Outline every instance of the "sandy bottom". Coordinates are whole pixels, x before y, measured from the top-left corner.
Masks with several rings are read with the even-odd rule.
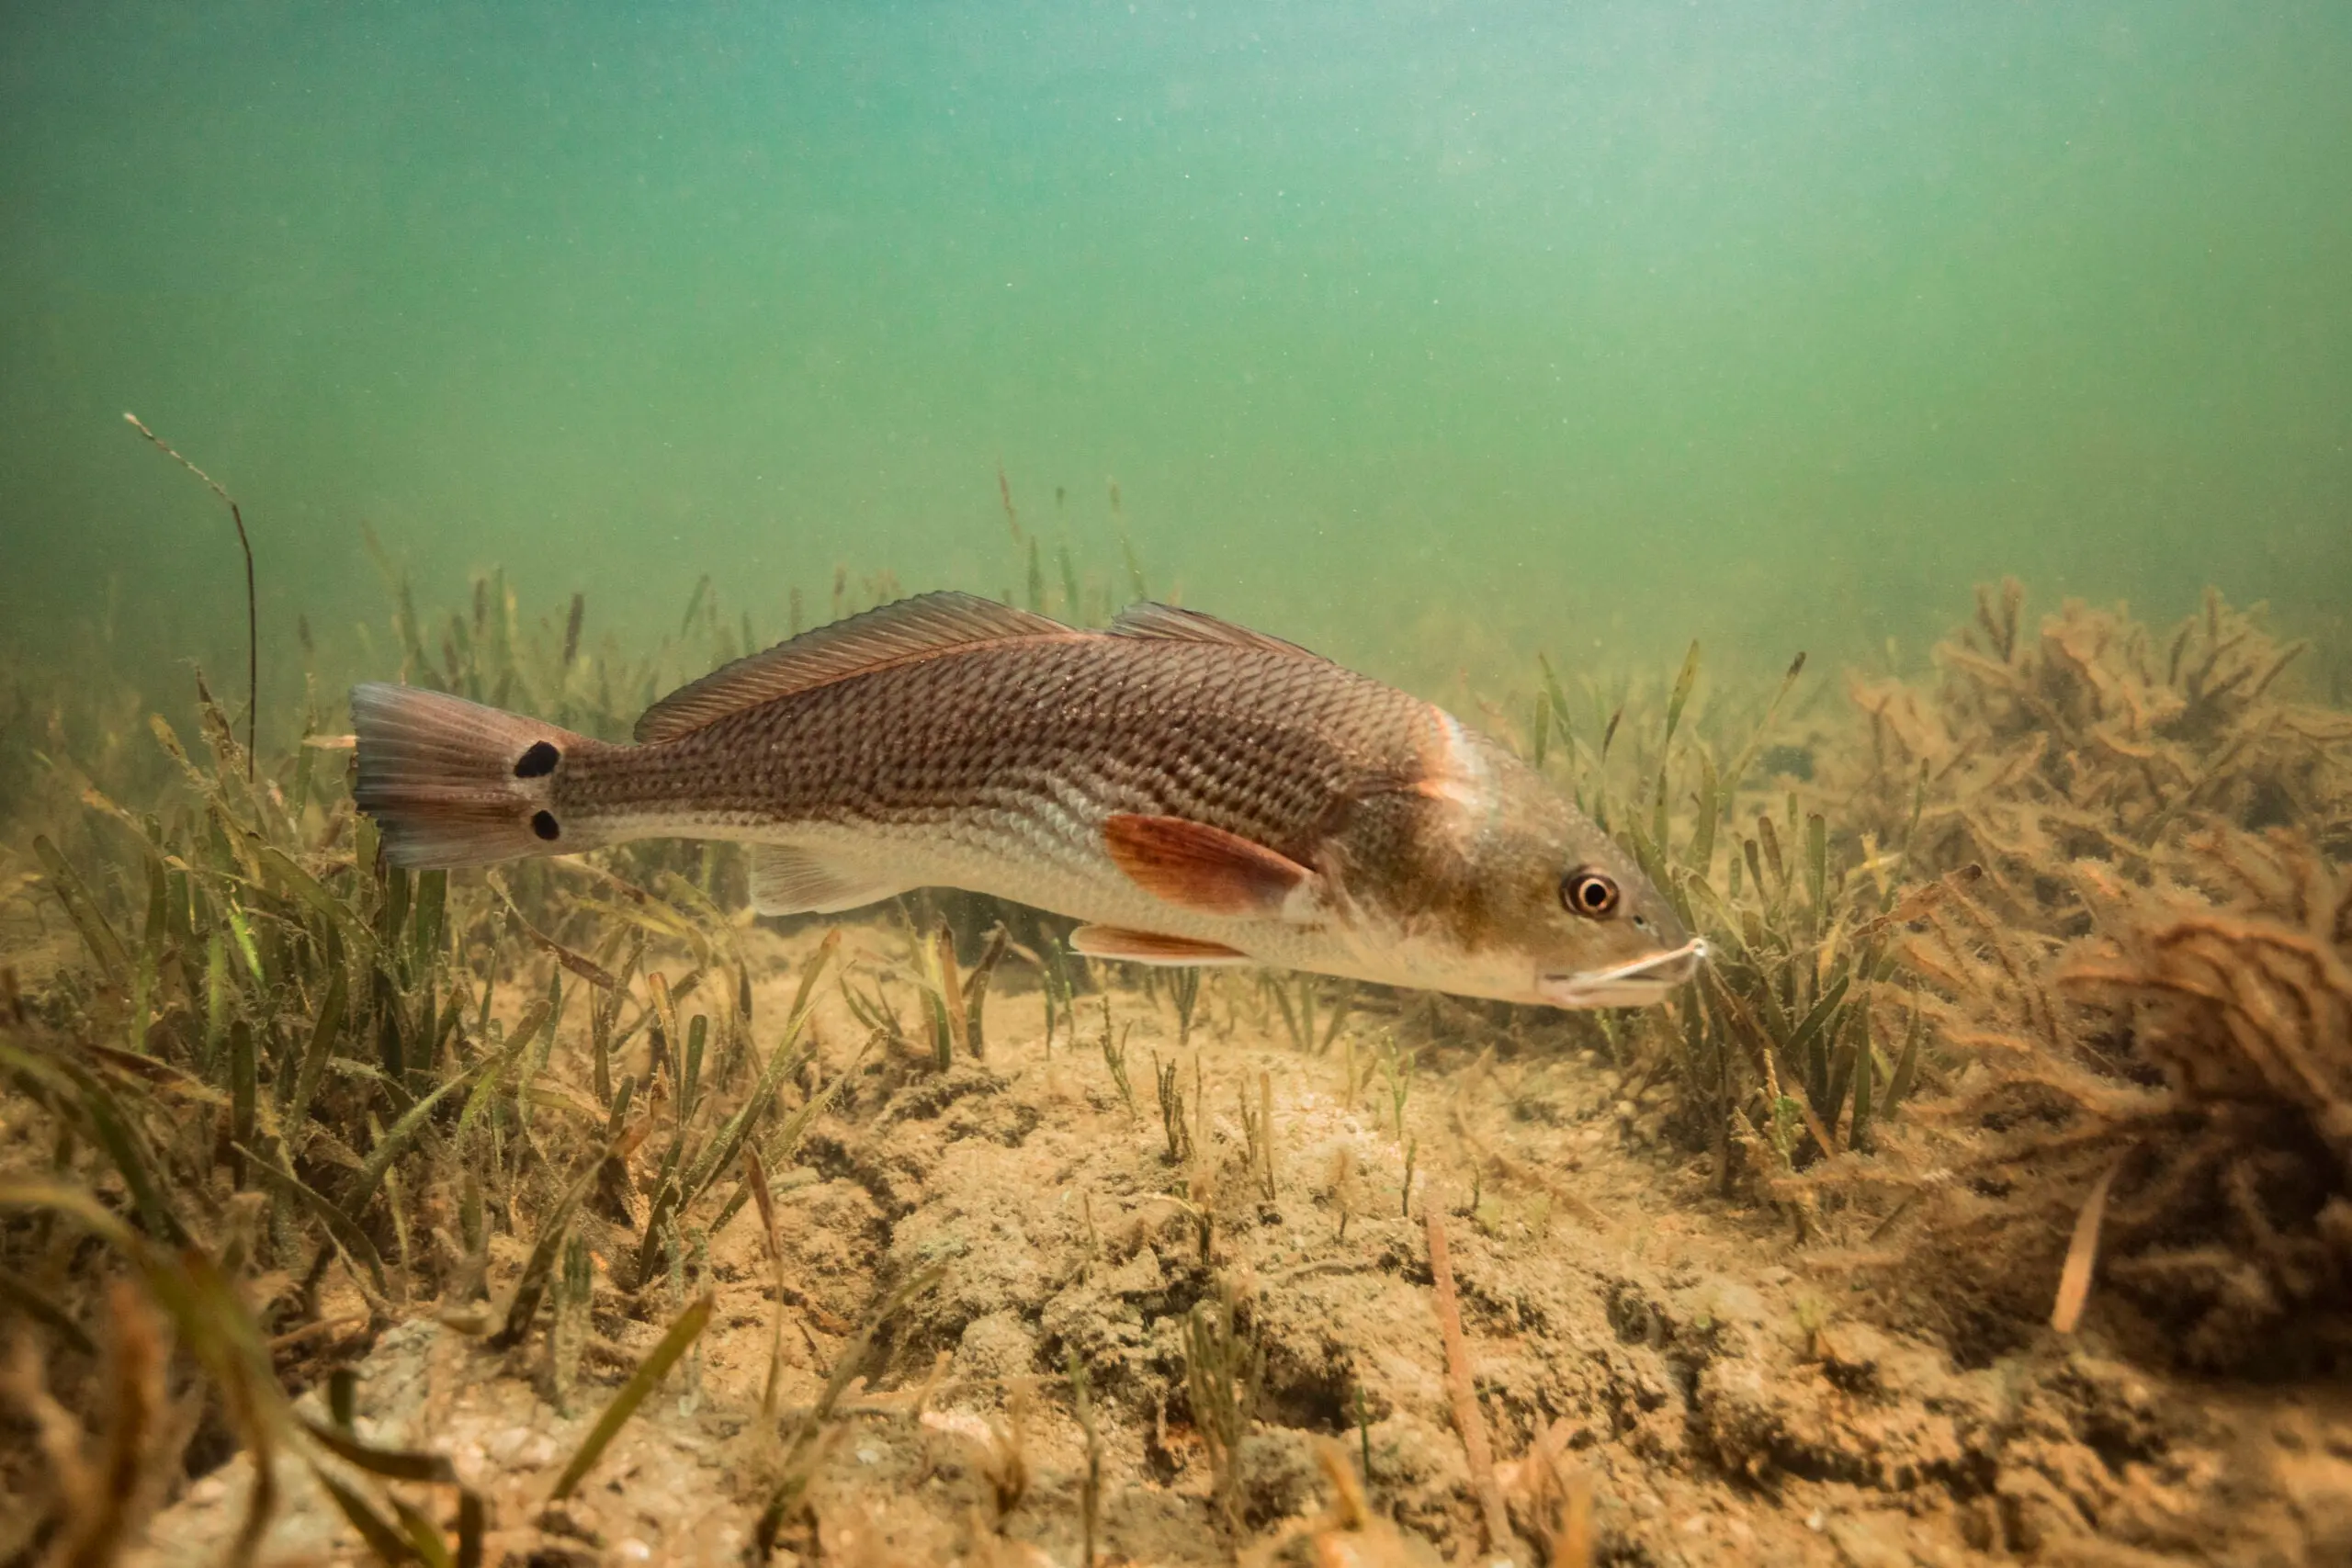
[[[355,1345],[361,1433],[387,1445],[440,1450],[491,1504],[491,1562],[740,1562],[828,1374],[891,1290],[935,1267],[938,1278],[883,1324],[864,1381],[846,1391],[777,1538],[775,1563],[1081,1562],[1088,1454],[1068,1368],[1084,1365],[1100,1450],[1095,1562],[1838,1563],[1868,1568],[1979,1562],[2352,1563],[2352,1396],[2340,1388],[2194,1385],[2123,1364],[2090,1331],[1970,1369],[1903,1324],[1934,1316],[1851,1285],[1766,1212],[1714,1197],[1709,1164],[1659,1142],[1665,1084],[1632,1098],[1600,1058],[1537,1059],[1481,1041],[1424,1049],[1407,1081],[1373,1068],[1373,1020],[1331,1052],[1305,1055],[1219,1000],[1218,980],[1184,1049],[1170,1009],[1127,991],[1110,998],[1134,1092],[1131,1111],[1102,1056],[1100,1001],[1082,998],[1080,1039],[1045,1041],[1038,990],[1008,964],[989,1007],[986,1055],[939,1076],[916,1044],[876,1047],[775,1181],[783,1282],[752,1204],[707,1244],[716,1310],[695,1354],[640,1410],[571,1498],[548,1506],[554,1478],[615,1390],[705,1278],[622,1296],[601,1266],[635,1239],[616,1224],[594,1234],[601,1269],[582,1380],[566,1415],[550,1401],[547,1322],[514,1350],[494,1352],[463,1320],[505,1303],[533,1231],[494,1238],[488,1303],[418,1303],[414,1318]],[[1488,1542],[1451,1410],[1425,1222],[1430,1203],[1443,1213],[1477,1398],[1515,1539]],[[1223,1487],[1188,1378],[1187,1320],[1227,1292],[1262,1366]],[[243,1456],[198,1482],[150,1528],[142,1562],[214,1562],[233,1529],[252,1476]],[[331,1503],[291,1466],[264,1561],[372,1562]],[[784,1016],[792,964],[814,938],[750,932],[763,1020]],[[834,998],[818,1014],[824,1077],[846,1068],[866,1032]],[[1184,1094],[1193,1159],[1173,1162],[1155,1087],[1155,1052]],[[1243,1121],[1261,1101],[1272,1100],[1272,1195]],[[1360,1472],[1366,1514],[1336,1507],[1331,1466]],[[446,1521],[456,1493],[413,1487],[406,1495]],[[729,1178],[689,1218],[707,1227],[736,1184]],[[761,1415],[771,1359],[780,1361],[773,1417]],[[859,938],[876,959],[895,944],[879,930]]]

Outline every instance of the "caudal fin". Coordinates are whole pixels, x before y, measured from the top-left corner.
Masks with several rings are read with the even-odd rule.
[[[555,808],[555,782],[567,757],[599,744],[559,727],[436,692],[395,684],[364,683],[351,693],[358,762],[354,803],[378,824],[386,855],[395,864],[411,868],[440,868],[481,864],[586,847],[583,833],[568,830]]]

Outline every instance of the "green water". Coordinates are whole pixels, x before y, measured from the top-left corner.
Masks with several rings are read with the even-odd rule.
[[[128,666],[241,660],[240,581],[225,517],[121,423],[132,409],[239,495],[260,552],[266,656],[284,669],[298,611],[341,648],[384,606],[358,526],[369,521],[433,602],[457,599],[471,569],[503,562],[535,604],[582,591],[602,626],[670,626],[700,573],[775,634],[793,584],[820,616],[835,565],[992,592],[1023,585],[997,491],[1001,463],[1024,526],[1114,574],[1113,478],[1153,585],[1400,675],[1537,646],[1608,662],[1666,658],[1694,635],[1733,653],[1916,659],[1982,579],[2001,573],[2171,615],[2209,580],[2301,626],[2340,625],[2352,571],[2352,8],[2340,4],[1572,5],[60,5],[15,0],[0,28],[0,639],[38,648],[96,622]]]

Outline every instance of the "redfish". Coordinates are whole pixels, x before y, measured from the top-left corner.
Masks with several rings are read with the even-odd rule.
[[[1080,919],[1072,945],[1091,956],[1165,964],[1256,964],[1566,1009],[1647,1004],[1694,976],[1706,950],[1627,854],[1531,767],[1436,706],[1290,644],[1192,611],[1145,604],[1092,631],[965,594],[940,592],[890,604],[812,631],[683,687],[640,717],[634,744],[609,743],[442,694],[385,683],[354,688],[357,807],[375,819],[389,860],[405,867],[459,867],[667,836],[749,842],[753,906],[766,914],[845,911],[929,885],[992,895]]]

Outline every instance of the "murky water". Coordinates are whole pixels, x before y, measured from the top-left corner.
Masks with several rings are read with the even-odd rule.
[[[1662,660],[1692,637],[1777,664],[1788,649],[1914,660],[1981,579],[2004,572],[2170,616],[2206,581],[2322,624],[2352,591],[2351,9],[2316,5],[1425,6],[1402,5],[560,6],[11,5],[0,17],[0,611],[10,641],[107,621],[126,666],[242,658],[234,541],[212,500],[126,431],[133,409],[242,499],[260,557],[267,657],[286,669],[298,612],[351,662],[386,601],[360,539],[367,520],[434,602],[460,595],[469,569],[503,562],[535,604],[582,591],[605,626],[670,626],[700,573],[776,636],[796,584],[820,619],[837,563],[922,586],[1022,591],[998,472],[1025,529],[1120,587],[1112,482],[1150,583],[1411,680],[1490,650]]]

